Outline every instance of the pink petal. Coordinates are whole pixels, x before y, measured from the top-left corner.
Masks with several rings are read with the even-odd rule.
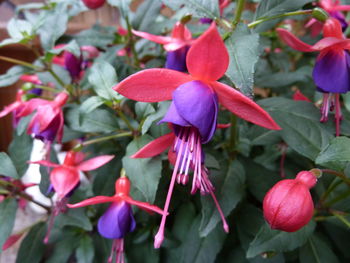
[[[279,28],[276,29],[276,30],[279,36],[287,45],[296,50],[303,52],[310,52],[317,51],[317,49],[316,49],[312,46],[303,42],[293,35],[292,33],[285,29]]]
[[[132,205],[134,205],[150,213],[154,212],[159,214],[162,215],[164,214],[163,210],[158,207],[154,205],[149,204],[149,203],[133,200],[131,197],[123,195],[122,197],[121,195],[121,199],[128,203]]]
[[[333,10],[340,11],[350,11],[350,5],[337,5],[339,6],[335,6],[334,5]]]
[[[324,49],[333,47],[338,50],[341,48],[344,49],[349,49],[350,47],[350,39],[342,39],[334,37],[326,37],[317,42],[313,47],[314,48],[321,51]]]
[[[138,151],[130,157],[133,158],[150,158],[160,154],[161,153],[171,146],[174,141],[175,137],[175,133],[171,132],[156,139],[152,141],[144,146]]]
[[[15,110],[24,104],[25,103],[23,103],[16,101],[11,104],[8,104],[10,105],[4,107],[4,108],[0,113],[0,118],[4,117],[5,116],[11,112]]]
[[[26,163],[33,164],[38,164],[49,167],[58,167],[61,165],[54,163],[44,160],[40,160],[38,161],[29,161]]]
[[[62,166],[55,168],[51,171],[50,176],[50,181],[56,193],[58,194],[59,198],[63,198],[73,190],[78,184],[80,180],[79,174],[78,170]]]
[[[77,169],[83,171],[90,171],[98,168],[102,166],[110,161],[114,158],[114,155],[102,155],[104,156],[99,156],[85,161],[76,166]]]
[[[238,91],[224,84],[218,82],[214,82],[211,84],[219,98],[219,102],[224,106],[230,111],[241,118],[258,125],[270,129],[275,130],[279,130],[281,129],[271,117],[268,113],[253,101]]]
[[[57,134],[57,141],[58,143],[62,143],[63,134],[64,124],[64,118],[63,113],[61,110],[59,113],[60,117],[59,121],[60,121]]]
[[[130,76],[112,88],[115,89],[114,90],[128,98],[134,100],[144,102],[157,102],[166,100],[170,100],[172,97],[172,93],[176,88],[184,83],[188,82],[192,80],[191,76],[174,70],[154,68],[155,69],[147,69],[136,73]]]
[[[132,33],[135,35],[140,37],[151,41],[160,44],[167,44],[172,42],[173,40],[173,38],[164,36],[159,36],[155,35],[145,32],[140,31],[132,30]]]
[[[13,245],[21,238],[24,233],[19,233],[21,234],[16,234],[12,235],[9,237],[8,238],[4,244],[3,243],[2,250],[4,251],[11,247]]]
[[[118,200],[114,197],[102,196],[97,196],[85,200],[75,204],[68,204],[66,205],[70,208],[77,208],[86,206],[91,205],[103,203],[110,202],[114,202]]]
[[[25,103],[23,108],[18,115],[20,117],[26,116],[30,114],[40,106],[48,104],[52,103],[51,102],[46,100],[35,98],[36,99],[32,99]]]
[[[326,37],[333,37],[341,39],[344,39],[342,29],[342,27],[339,21],[335,18],[330,17],[332,18],[327,19],[323,27],[323,36]]]
[[[191,47],[188,52],[186,60],[187,67],[189,72],[195,79],[199,79],[207,81],[213,81],[218,79],[223,76],[227,69],[229,62],[229,56],[227,50],[214,22],[213,22],[207,31],[196,40]]]
[[[40,124],[40,132],[41,132],[47,128],[50,124],[56,117],[59,113],[60,115],[60,109],[51,107],[52,106],[47,105],[46,106],[40,107],[39,107],[36,116],[37,114],[37,118]]]

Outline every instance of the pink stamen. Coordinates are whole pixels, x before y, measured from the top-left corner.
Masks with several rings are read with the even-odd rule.
[[[323,96],[323,103],[321,109],[321,117],[320,122],[326,122],[328,119],[329,110],[330,106],[330,94],[328,93],[324,93]]]
[[[177,155],[176,161],[171,180],[167,195],[166,200],[163,211],[164,212],[162,216],[161,223],[158,231],[155,237],[154,243],[154,247],[159,249],[164,239],[164,232],[165,224],[171,199],[172,194],[174,187],[178,169],[181,158],[181,155]],[[181,142],[179,151],[181,154],[183,147],[183,142]]]
[[[340,136],[340,123],[342,119],[342,116],[340,102],[340,94],[335,94],[335,114],[336,130],[336,136]]]
[[[220,214],[223,225],[223,228],[226,233],[230,232],[229,231],[229,227],[226,220],[222,210],[219,204],[213,191],[210,192],[210,193],[216,206],[219,213]]]

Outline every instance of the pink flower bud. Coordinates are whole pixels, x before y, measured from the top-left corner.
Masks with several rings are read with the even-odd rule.
[[[316,176],[312,173],[308,171],[302,171],[297,174],[296,179],[289,179],[283,180],[274,185],[265,196],[263,203],[263,210],[265,218],[270,225],[272,229],[276,229],[288,232],[295,232],[307,224],[311,219],[313,215],[314,206],[309,189],[313,187],[316,184],[317,180]]]

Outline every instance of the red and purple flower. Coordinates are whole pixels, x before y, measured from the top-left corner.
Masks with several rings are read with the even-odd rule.
[[[199,189],[202,194],[209,194],[213,197],[223,221],[224,229],[228,232],[228,226],[214,194],[214,188],[208,177],[209,173],[204,164],[204,153],[201,145],[208,142],[212,137],[216,129],[217,124],[218,102],[222,103],[227,109],[244,119],[264,127],[276,130],[280,128],[266,112],[250,99],[234,89],[217,81],[225,72],[228,66],[229,58],[226,48],[217,30],[214,22],[207,31],[193,43],[187,54],[186,63],[190,75],[168,69],[149,69],[138,72],[125,79],[113,89],[126,97],[137,101],[148,102],[155,102],[173,99],[171,106],[161,122],[170,122],[174,133],[163,136],[148,144],[132,157],[139,158],[146,158],[159,154],[171,145],[170,160],[174,160],[175,165],[164,209],[164,213],[159,230],[155,238],[155,247],[159,248],[164,238],[164,230],[166,218],[175,181],[184,184],[188,181],[189,169],[194,170],[191,194]]]
[[[288,232],[295,232],[307,224],[312,218],[314,210],[314,204],[309,189],[315,186],[317,179],[313,173],[309,171],[303,171],[298,173],[295,179],[286,179],[279,182],[272,187],[266,195],[263,202],[263,206],[264,216],[272,229],[276,229]]]
[[[127,233],[134,231],[136,224],[132,211],[131,205],[134,205],[150,213],[154,212],[163,215],[163,210],[153,205],[147,203],[134,200],[129,196],[130,188],[130,182],[128,178],[122,175],[115,183],[115,195],[111,197],[105,196],[97,196],[83,201],[76,204],[68,204],[68,207],[75,208],[91,205],[109,202],[111,204],[105,213],[100,218],[98,222],[98,231],[103,237],[114,240],[112,247],[111,255],[109,258],[108,262],[112,262],[114,254],[116,254],[116,262],[120,263],[124,262],[124,238]]]
[[[340,23],[336,18],[329,18],[325,23],[323,29],[324,38],[322,39],[312,46],[305,43],[296,38],[293,34],[286,30],[281,28],[277,29],[278,34],[283,41],[291,47],[296,50],[304,52],[320,52],[317,58],[313,72],[313,78],[318,91],[322,92],[324,97],[321,112],[322,113],[321,122],[326,122],[328,118],[329,110],[335,108],[336,132],[337,137],[340,133],[340,122],[342,117],[339,96],[340,93],[345,93],[349,91],[350,79],[350,73],[349,69],[350,61],[350,57],[349,53],[350,47],[350,39],[344,38]]]
[[[53,142],[57,135],[57,141],[61,142],[63,135],[63,128],[64,120],[63,116],[62,107],[67,101],[69,97],[67,93],[62,92],[57,95],[53,101],[46,100],[37,98],[32,99],[25,103],[24,106],[17,116],[19,117],[23,117],[28,115],[35,111],[36,111],[29,124],[27,129],[27,133],[33,135],[37,139],[39,139],[45,142]]]
[[[174,27],[172,31],[171,37],[153,35],[148,33],[134,30],[132,31],[135,35],[163,45],[164,49],[167,51],[166,68],[175,70],[183,72],[187,71],[186,64],[186,56],[190,46],[193,42],[192,35],[186,26],[180,22],[177,22]]]

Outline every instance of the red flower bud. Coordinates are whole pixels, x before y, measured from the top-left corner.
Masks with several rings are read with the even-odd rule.
[[[274,185],[265,196],[263,203],[263,210],[265,218],[270,225],[272,229],[276,229],[288,232],[295,232],[307,224],[311,219],[313,215],[314,206],[309,189],[313,187],[316,184],[317,180],[316,176],[312,173],[308,171],[302,171],[297,174],[296,179],[289,179],[283,180]]]
[[[83,0],[84,5],[90,9],[97,9],[104,5],[105,1],[106,0]]]

